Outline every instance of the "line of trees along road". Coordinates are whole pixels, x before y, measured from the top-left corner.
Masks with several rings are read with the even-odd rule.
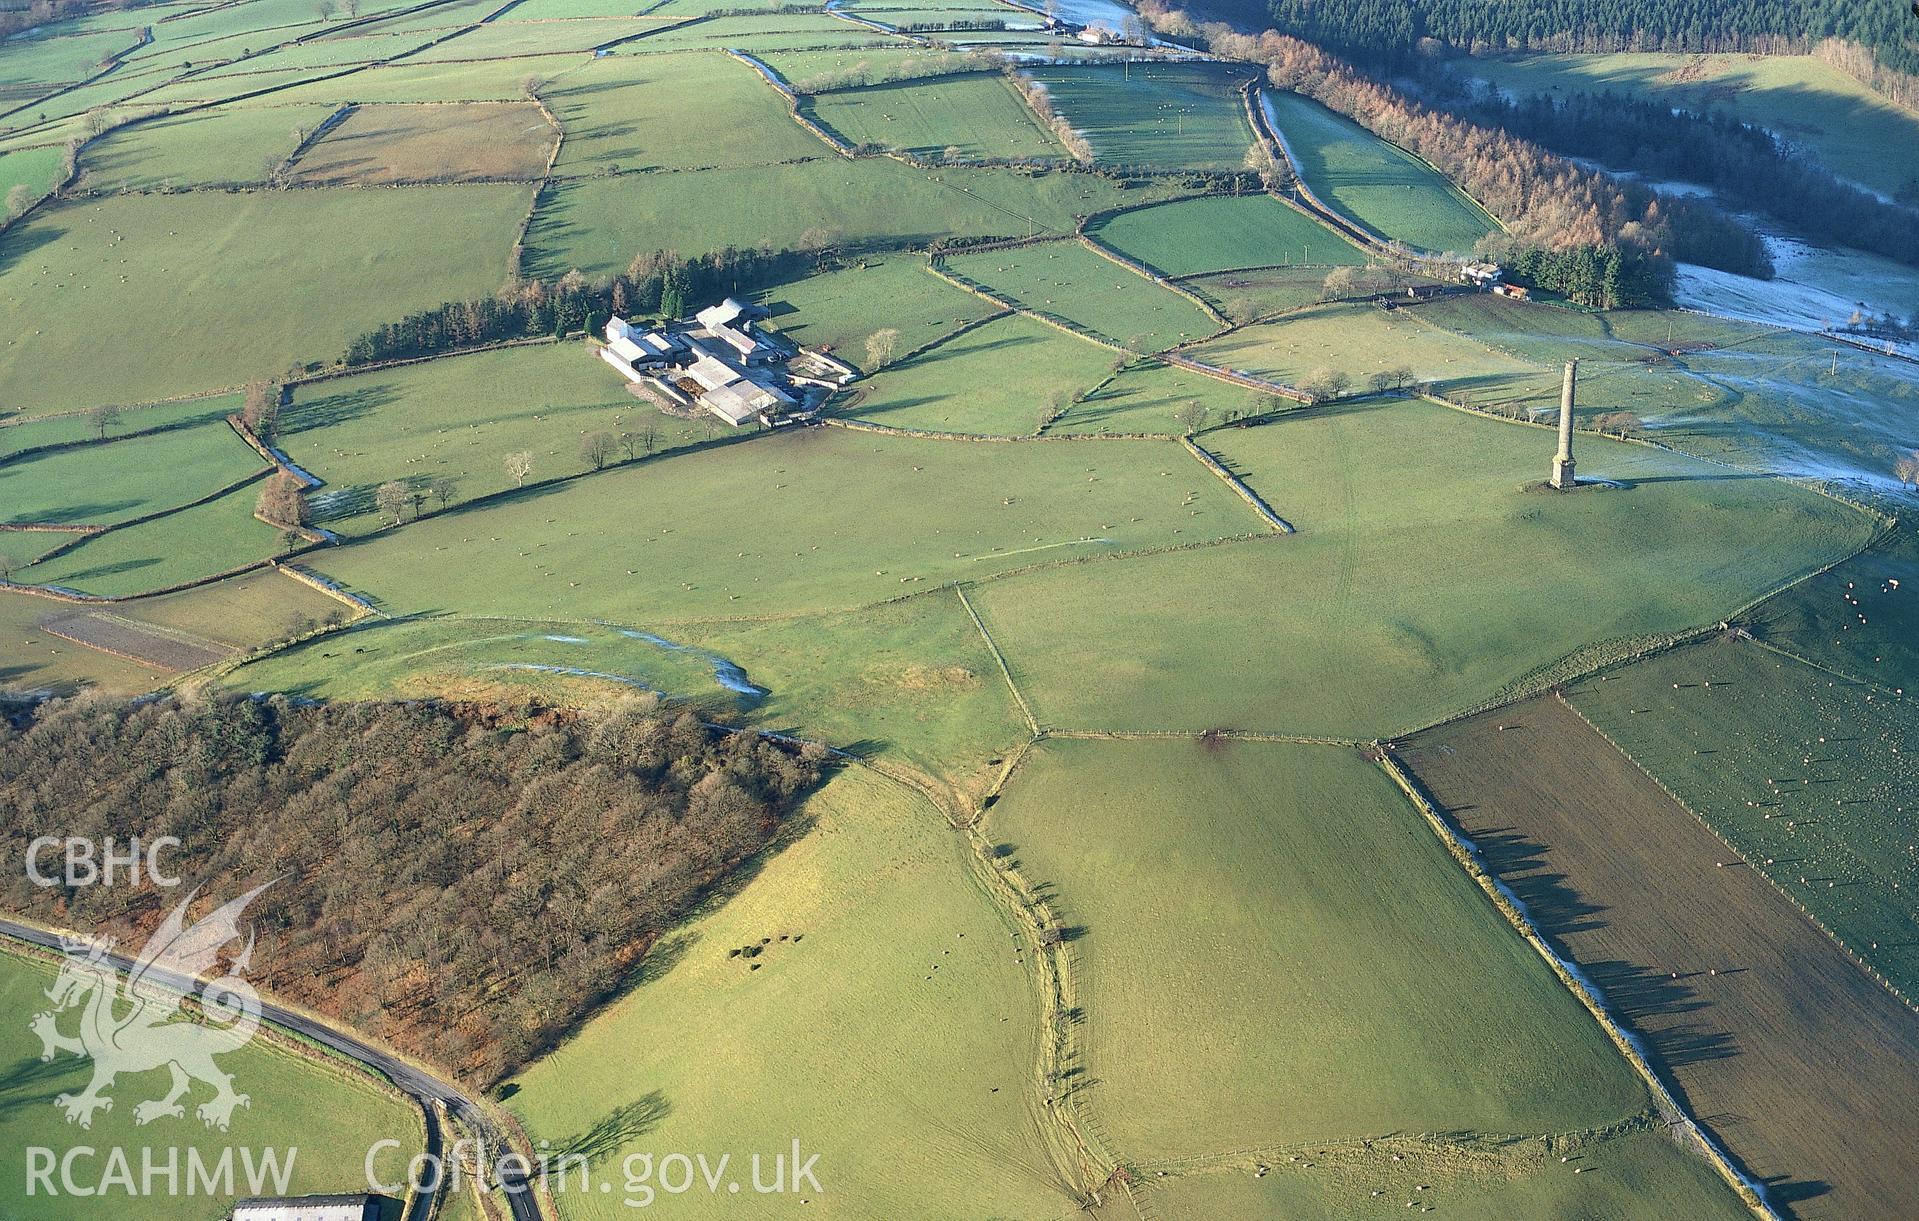
[[[163,861],[213,905],[276,878],[247,912],[258,938],[249,975],[283,998],[331,1016],[486,1087],[554,1041],[597,1002],[613,994],[656,940],[773,838],[820,776],[826,752],[710,729],[690,714],[663,714],[645,702],[597,715],[439,703],[302,703],[286,699],[225,697],[120,703],[84,699],[50,702],[0,725],[0,842],[17,862],[36,836],[182,841]],[[186,890],[37,887],[17,868],[0,879],[0,899],[10,911],[137,946]]]

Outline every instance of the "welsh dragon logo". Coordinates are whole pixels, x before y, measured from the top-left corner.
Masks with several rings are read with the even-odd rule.
[[[123,978],[112,952],[112,944],[63,939],[63,960],[57,978],[46,993],[53,1007],[35,1017],[29,1027],[43,1042],[43,1063],[64,1051],[93,1061],[93,1077],[84,1092],[56,1097],[68,1120],[90,1129],[95,1112],[111,1110],[113,1101],[107,1092],[121,1073],[138,1074],[166,1066],[172,1081],[166,1096],[137,1103],[132,1114],[138,1124],[185,1116],[182,1101],[195,1081],[211,1086],[216,1096],[196,1107],[197,1116],[211,1128],[227,1130],[234,1108],[249,1105],[248,1095],[234,1092],[232,1076],[219,1068],[214,1059],[248,1044],[259,1026],[260,1004],[257,993],[242,977],[254,950],[251,931],[225,974],[200,986],[201,1021],[183,1011],[179,987],[218,967],[222,949],[241,938],[240,915],[269,882],[230,901],[189,926],[184,919],[198,889],[179,904],[147,942]],[[77,1036],[69,1037],[59,1030],[59,1015],[76,1007],[82,1009]]]

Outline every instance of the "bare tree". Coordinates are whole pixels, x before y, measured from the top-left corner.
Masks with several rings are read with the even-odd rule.
[[[1350,386],[1350,378],[1346,373],[1321,366],[1311,372],[1299,387],[1316,402],[1338,398]]]
[[[1901,484],[1919,490],[1919,449],[1898,458],[1894,463],[1893,472]]]
[[[515,451],[505,456],[505,470],[509,477],[513,479],[518,487],[522,487],[532,468],[532,454],[528,451]]]
[[[313,9],[320,21],[328,21],[335,15],[336,7],[334,0],[318,0]]]
[[[1601,433],[1614,435],[1624,439],[1638,437],[1643,431],[1643,422],[1637,414],[1630,411],[1618,411],[1600,414],[1593,423]]]
[[[1187,434],[1196,433],[1205,426],[1209,413],[1205,405],[1196,400],[1187,400],[1176,409],[1174,415],[1176,420]]]
[[[1247,326],[1257,321],[1261,312],[1258,302],[1252,298],[1243,296],[1233,298],[1225,302],[1222,311],[1225,317],[1235,326]]]
[[[24,214],[33,204],[35,196],[31,187],[23,183],[14,186],[7,192],[4,219],[10,221]]]
[[[1365,278],[1361,269],[1350,266],[1341,266],[1333,269],[1326,277],[1322,285],[1321,301],[1341,300],[1356,295],[1364,289]]]
[[[409,490],[404,483],[396,480],[383,483],[376,489],[375,498],[376,509],[383,515],[391,517],[396,525],[402,521],[406,510],[411,501]]]
[[[1060,390],[1054,390],[1047,395],[1039,410],[1036,432],[1042,432],[1063,416],[1068,400],[1067,392]]]
[[[432,479],[429,486],[431,494],[437,502],[440,509],[444,511],[457,495],[458,481],[454,477],[442,475]]]
[[[244,390],[242,421],[253,434],[264,443],[271,443],[276,433],[281,395],[281,387],[265,380],[254,380],[247,383]]]
[[[307,525],[310,519],[310,511],[305,495],[305,487],[301,480],[290,472],[282,470],[270,477],[263,486],[256,503],[256,514],[268,522],[290,528]]]
[[[97,439],[104,439],[109,430],[120,425],[122,418],[121,410],[116,406],[107,405],[96,408],[88,415]]]
[[[1379,370],[1369,375],[1367,379],[1367,385],[1370,392],[1374,394],[1382,394],[1395,387],[1394,376],[1392,372],[1387,370]]]
[[[0,553],[0,581],[10,581],[12,572],[18,562],[10,555]]]
[[[877,370],[891,363],[894,357],[899,333],[895,328],[884,328],[870,335],[865,342],[865,353],[869,370]]]
[[[607,431],[595,431],[583,436],[580,452],[582,459],[596,471],[604,468],[612,459],[618,447],[616,440],[612,433]]]

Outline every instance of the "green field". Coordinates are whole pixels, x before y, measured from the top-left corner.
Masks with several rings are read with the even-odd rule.
[[[14,572],[15,582],[51,586],[115,598],[162,589],[266,559],[282,550],[280,532],[251,516],[260,489],[251,483],[208,502],[92,537],[59,555]]]
[[[1016,314],[996,320],[948,340],[908,362],[887,368],[855,388],[852,395],[836,402],[839,414],[896,427],[948,432],[1023,435],[1037,431],[1042,408],[1063,409],[1072,395],[1083,394],[1108,374],[1116,358],[1112,352]]]
[[[1076,404],[1047,430],[1055,434],[1143,432],[1176,435],[1188,431],[1177,415],[1187,404],[1197,402],[1206,410],[1205,422],[1215,424],[1253,413],[1256,395],[1244,387],[1156,362],[1131,362],[1110,381]]]
[[[390,370],[363,373],[297,387],[282,416],[280,446],[302,468],[325,472],[326,485],[308,497],[317,521],[338,533],[364,533],[385,524],[375,510],[374,490],[391,479],[428,492],[436,480],[451,479],[455,485],[448,503],[456,504],[513,488],[503,460],[511,452],[533,453],[535,478],[550,479],[591,469],[582,452],[582,437],[589,432],[632,433],[651,427],[661,451],[704,438],[708,430],[700,423],[664,415],[647,402],[626,394],[623,379],[582,344],[568,343],[479,353]],[[425,507],[443,507],[434,495]]]
[[[702,617],[844,609],[1023,566],[1252,533],[1260,523],[1239,500],[1170,441],[1101,448],[1048,444],[927,443],[832,429],[784,431],[695,455],[672,456],[420,522],[400,532],[317,554],[314,566],[397,612],[453,608],[531,618],[593,617],[638,627]],[[786,523],[771,534],[741,529],[746,515]],[[611,504],[631,527],[609,534],[598,522]]]
[[[1717,111],[1765,128],[1824,163],[1832,171],[1889,195],[1919,183],[1919,117],[1881,96],[1841,70],[1811,56],[1730,54],[1708,55],[1617,53],[1613,54],[1554,54],[1477,58],[1459,64],[1461,74],[1487,80],[1516,95],[1614,92],[1697,111]]]
[[[1350,120],[1301,95],[1279,90],[1262,91],[1270,118],[1281,134],[1305,184],[1325,202],[1379,235],[1427,250],[1469,252],[1480,238],[1497,227],[1488,215],[1436,170],[1414,156],[1380,139]]]
[[[211,390],[281,373],[296,362],[335,360],[358,334],[407,311],[492,291],[502,280],[514,226],[529,201],[531,187],[491,185],[372,191],[322,190],[238,194],[212,193],[110,197],[44,210],[0,237],[0,328],[10,336],[0,351],[0,395],[19,410],[34,413]],[[139,314],[137,337],[102,341],[97,320]],[[299,275],[284,275],[288,250],[300,251]]]
[[[1037,233],[1071,234],[1076,216],[1109,207],[1122,193],[1115,183],[1087,174],[945,167],[927,172],[885,157],[852,161],[832,158],[795,164],[687,173],[639,174],[566,181],[544,196],[529,237],[535,267],[558,274],[575,267],[593,274],[622,270],[640,250],[673,249],[686,256],[727,247],[797,248],[819,234],[862,246],[924,245],[941,236],[1025,236]]]
[[[1178,277],[1237,268],[1278,265],[1357,265],[1366,262],[1364,253],[1343,237],[1278,200],[1264,195],[1198,199],[1120,213],[1087,226],[1091,237],[1167,275]]]
[[[301,137],[323,122],[334,108],[322,105],[286,107],[232,107],[172,117],[116,131],[87,150],[82,186],[101,191],[260,183],[294,151]]]
[[[778,94],[749,66],[718,53],[607,57],[568,73],[542,92],[544,100],[559,118],[566,135],[554,172],[565,177],[624,170],[693,170],[755,166],[832,155],[827,146],[791,120]],[[699,121],[690,123],[689,99],[699,98]],[[644,179],[622,179],[625,189],[644,190]],[[716,129],[731,133],[724,141],[713,139]]]
[[[1440,389],[1470,394],[1475,402],[1535,399],[1542,393],[1556,393],[1559,373],[1421,323],[1412,311],[1385,312],[1366,304],[1329,304],[1301,310],[1278,321],[1241,328],[1189,351],[1195,359],[1294,385],[1318,369],[1347,373],[1358,389],[1370,373],[1401,368],[1410,370],[1418,381],[1434,383]]]
[[[1716,622],[1761,595],[1864,542],[1870,525],[1863,515],[1803,491],[1646,448],[1580,438],[1580,474],[1625,485],[1562,496],[1527,488],[1547,474],[1552,432],[1410,403],[1311,412],[1250,430],[1217,430],[1204,438],[1299,534],[984,583],[971,595],[1043,724],[1068,728],[1203,730],[1215,726],[1362,739],[1405,732],[1480,702],[1573,652],[1591,648],[1596,662],[1625,642]]]
[[[60,146],[48,147],[27,147],[0,153],[0,200],[4,198],[19,186],[27,186],[35,198],[51,190],[61,171],[64,153]]]
[[[186,1115],[136,1126],[135,1104],[167,1093],[169,1077],[161,1070],[120,1076],[111,1091],[117,1105],[97,1115],[89,1131],[63,1122],[54,1096],[82,1090],[92,1074],[87,1061],[66,1054],[46,1066],[40,1060],[42,1044],[28,1029],[31,1019],[49,1007],[44,993],[56,971],[50,963],[10,951],[0,955],[0,1134],[0,1186],[12,1208],[26,1197],[29,1146],[53,1149],[56,1159],[82,1147],[92,1151],[75,1155],[73,1180],[84,1188],[101,1186],[110,1150],[123,1150],[130,1159],[134,1184],[141,1174],[140,1148],[151,1147],[164,1167],[168,1146],[179,1150],[178,1192],[168,1194],[164,1177],[150,1194],[106,1186],[100,1199],[37,1192],[27,1215],[48,1221],[100,1217],[102,1209],[137,1208],[142,1221],[201,1221],[243,1195],[282,1194],[269,1179],[261,1189],[249,1189],[241,1150],[257,1156],[270,1149],[292,1167],[284,1192],[313,1194],[365,1187],[367,1150],[379,1139],[399,1142],[379,1163],[389,1171],[423,1147],[419,1111],[334,1062],[293,1052],[260,1038],[219,1060],[251,1103],[234,1111],[229,1131],[212,1130],[193,1115],[193,1107],[213,1096],[210,1088],[196,1083],[185,1099]],[[189,1147],[214,1166],[224,1150],[232,1153],[234,1190],[193,1195],[186,1188]],[[78,1019],[70,1012],[60,1020],[70,1036]],[[398,1216],[396,1204],[383,1215]]]
[[[1919,693],[1919,535],[1909,517],[1865,552],[1763,603],[1742,620],[1761,640],[1829,669],[1903,693]]]
[[[1074,1101],[1119,1156],[1154,1162],[1392,1133],[1561,1133],[1597,1128],[1643,1113],[1651,1100],[1598,1027],[1450,858],[1382,769],[1341,747],[1186,742],[1049,742],[1028,756],[985,825],[1023,876],[1050,895],[1054,918],[1069,931],[1083,1054]]]
[[[839,91],[813,97],[807,106],[812,117],[853,145],[866,144],[902,150],[925,158],[950,156],[954,159],[1063,159],[1065,154],[1055,139],[1045,131],[999,73],[967,73],[910,82]]]
[[[1244,65],[1197,63],[1193,64],[1159,64],[1036,66],[1025,70],[1032,79],[1044,85],[1057,111],[1085,136],[1098,160],[1107,164],[1157,169],[1241,169],[1255,138],[1244,112],[1238,86],[1252,74]]]
[[[801,810],[809,832],[767,860],[737,893],[716,902],[651,960],[631,991],[555,1052],[516,1078],[509,1105],[535,1138],[561,1143],[603,1121],[614,1135],[600,1171],[618,1185],[621,1161],[635,1150],[731,1150],[741,1166],[755,1152],[817,1152],[821,1192],[768,1198],[823,1217],[1064,1216],[1073,1209],[1041,1152],[1036,1083],[1038,1012],[1011,926],[969,874],[968,848],[922,799],[867,772],[840,773]],[[621,1195],[573,1191],[556,1197],[567,1221],[630,1216]],[[731,1215],[743,1198],[702,1189],[656,1202],[672,1216]],[[752,965],[726,951],[770,939]]]
[[[1239,314],[1262,318],[1316,304],[1322,300],[1324,279],[1329,274],[1327,268],[1291,266],[1193,277],[1182,281],[1184,287],[1206,299],[1230,317]]]
[[[1097,253],[1078,242],[1060,242],[946,258],[943,265],[949,271],[1041,315],[1062,320],[1072,326],[1139,352],[1157,351],[1218,332],[1220,325],[1190,300]]]
[[[0,465],[0,522],[75,525],[107,525],[181,506],[264,469],[265,463],[223,420],[38,455]]]
[[[1839,940],[1909,996],[1919,993],[1919,946],[1912,937],[1919,862],[1912,845],[1912,811],[1919,806],[1919,774],[1910,761],[1919,744],[1919,716],[1909,699],[1838,679],[1834,675],[1743,642],[1723,641],[1675,651],[1579,685],[1568,695],[1575,707]]]
[[[922,257],[907,254],[880,259],[862,260],[848,267],[779,286],[760,294],[762,303],[772,312],[771,323],[794,342],[812,348],[825,347],[858,364],[866,363],[865,340],[882,329],[896,330],[895,356],[902,356],[988,314],[994,307],[930,274]]]

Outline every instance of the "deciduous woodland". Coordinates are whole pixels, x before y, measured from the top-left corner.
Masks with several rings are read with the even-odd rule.
[[[246,913],[258,936],[248,974],[277,995],[331,1015],[486,1085],[543,1048],[614,990],[657,939],[777,835],[800,797],[819,781],[824,753],[710,728],[691,715],[660,716],[646,704],[595,715],[433,703],[302,703],[286,697],[83,701],[48,702],[0,730],[0,801],[8,856],[20,861],[35,836],[178,838],[183,846],[160,860],[186,884],[172,891],[143,887],[38,888],[19,870],[6,874],[4,906],[47,922],[138,942],[194,884],[213,902],[273,880]]]

